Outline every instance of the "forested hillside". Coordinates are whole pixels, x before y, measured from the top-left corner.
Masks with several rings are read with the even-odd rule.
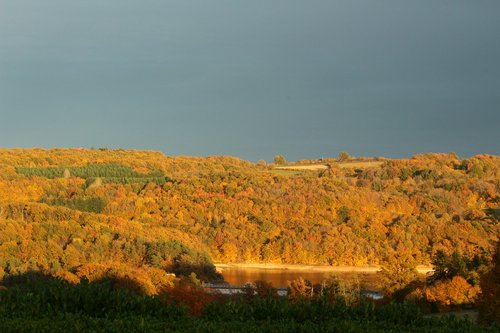
[[[216,276],[212,262],[258,262],[345,265],[370,265],[383,263],[397,252],[410,254],[418,263],[427,264],[438,250],[450,253],[456,250],[470,257],[477,255],[490,256],[500,231],[498,216],[500,180],[500,157],[483,155],[461,160],[453,154],[424,154],[405,160],[386,160],[373,166],[351,168],[332,162],[328,170],[282,171],[263,163],[255,164],[231,157],[168,157],[158,152],[118,150],[52,149],[2,149],[0,153],[0,277],[35,270],[61,276],[70,281],[111,271],[141,280],[151,294],[174,278],[166,272],[188,275],[192,272],[206,281]]]

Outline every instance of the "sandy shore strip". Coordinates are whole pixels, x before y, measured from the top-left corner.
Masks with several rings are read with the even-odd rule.
[[[219,272],[225,269],[250,269],[273,270],[286,270],[297,271],[320,272],[338,272],[347,273],[351,272],[364,273],[375,273],[381,270],[381,266],[339,266],[317,265],[287,264],[263,263],[219,263],[214,265]],[[421,274],[425,274],[433,271],[433,267],[425,265],[417,265],[417,272]]]

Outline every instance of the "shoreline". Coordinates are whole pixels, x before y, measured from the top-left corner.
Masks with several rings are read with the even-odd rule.
[[[243,269],[270,270],[308,271],[311,272],[327,272],[358,273],[376,273],[381,270],[381,266],[338,266],[318,265],[296,264],[259,263],[215,263],[216,271],[220,272],[227,269]],[[433,267],[426,265],[418,265],[416,269],[419,274],[425,274],[433,272]]]

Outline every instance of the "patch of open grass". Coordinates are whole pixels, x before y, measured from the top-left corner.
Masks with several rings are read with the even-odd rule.
[[[342,168],[358,168],[360,169],[374,167],[379,167],[385,162],[383,161],[366,161],[361,162],[342,162],[336,163],[333,165]]]
[[[278,175],[287,176],[296,176],[301,174],[302,172],[297,170],[291,169],[274,169],[267,171],[267,172]]]

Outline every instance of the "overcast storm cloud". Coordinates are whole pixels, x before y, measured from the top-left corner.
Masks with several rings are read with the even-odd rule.
[[[0,0],[0,146],[5,147],[116,147],[160,150],[169,155],[233,155],[252,160],[271,159],[276,154],[283,154],[290,160],[337,155],[341,149],[354,155],[400,157],[431,151],[445,152],[456,151],[461,157],[481,153],[500,154],[500,1],[395,1],[381,0],[311,1],[276,0],[230,1],[91,0],[79,1],[55,0]]]

